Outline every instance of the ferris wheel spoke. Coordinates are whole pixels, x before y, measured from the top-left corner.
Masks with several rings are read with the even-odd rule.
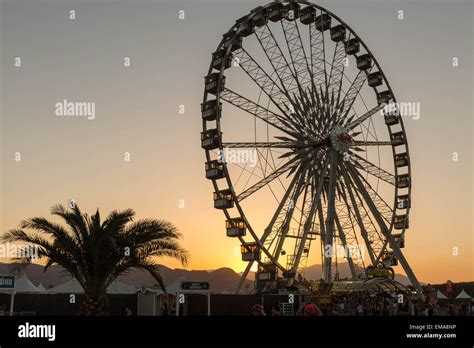
[[[348,129],[351,130],[355,128],[359,125],[366,121],[368,119],[383,108],[385,106],[381,105],[378,105],[367,112],[358,118],[357,119],[345,124],[344,126]]]
[[[360,246],[353,220],[355,219],[354,213],[352,211],[351,206],[348,200],[348,196],[347,189],[342,179],[341,185],[343,192],[342,197],[344,201],[340,203],[341,207],[340,211],[344,211],[344,214],[340,213],[342,214],[337,218],[343,223],[340,223],[346,243],[352,246],[355,245],[357,248],[357,253],[358,253],[356,258],[352,257],[352,261],[355,267],[365,269],[365,265],[364,260],[362,254],[362,250]]]
[[[234,58],[238,63],[239,66],[250,78],[268,97],[272,102],[280,111],[283,114],[289,119],[289,113],[288,115],[290,98],[288,94],[280,88],[278,84],[273,79],[253,58],[253,57],[243,48],[234,53]]]
[[[298,266],[300,262],[305,245],[309,234],[313,228],[312,224],[315,217],[316,210],[320,204],[321,195],[323,188],[324,181],[324,177],[328,169],[330,159],[331,158],[327,157],[321,169],[317,182],[317,187],[315,192],[311,199],[311,202],[308,206],[309,210],[306,214],[302,213],[302,217],[306,215],[305,221],[303,227],[303,233],[302,237],[295,254],[295,258],[293,261],[292,272],[296,272]]]
[[[368,71],[363,70],[359,70],[359,71],[356,77],[352,82],[341,103],[341,108],[340,113],[336,119],[336,123],[339,123],[346,119],[356,99],[359,94],[362,87],[366,81],[367,77],[370,72],[372,67],[367,70]]]
[[[292,169],[296,165],[297,158],[293,158],[277,169],[252,186],[241,193],[237,196],[237,200],[240,202],[263,187],[267,185],[281,175],[286,172]]]
[[[391,146],[395,144],[391,141],[359,141],[355,140],[357,141],[352,141],[350,145],[353,146]]]
[[[311,23],[309,26],[310,43],[311,49],[310,51],[311,55],[311,61],[312,83],[313,93],[315,93],[317,89],[317,86],[324,84],[325,86],[327,83],[327,78],[325,53],[324,32],[316,29],[315,23]]]
[[[222,143],[224,148],[285,148],[290,149],[313,148],[317,148],[326,145],[326,141],[322,140],[321,141],[303,140],[297,140],[293,141],[268,142],[226,142]]]
[[[362,215],[359,209],[360,206],[357,201],[351,187],[352,183],[345,169],[341,165],[341,170],[342,176],[345,182],[345,186],[351,202],[352,212],[354,214],[355,218],[360,230],[361,235],[365,243],[372,264],[375,264],[376,257],[373,249],[371,241],[369,237],[369,233],[367,230],[367,224],[364,223]]]
[[[352,163],[358,168],[372,175],[377,178],[386,182],[392,185],[395,185],[395,176],[372,163],[366,159],[352,152],[351,151],[350,158]]]
[[[363,176],[361,176],[361,180],[364,186],[370,197],[374,203],[377,207],[380,213],[387,223],[387,224],[391,224],[391,218],[393,215],[393,210],[386,202],[377,192]]]
[[[337,99],[331,103],[331,114],[333,114],[338,107],[342,89],[342,82],[344,74],[344,67],[345,69],[344,61],[347,55],[345,49],[344,41],[338,41],[335,47],[334,52],[328,83],[328,91],[330,95],[335,96]]]
[[[302,173],[304,174],[304,170],[302,166],[300,166],[293,177],[284,194],[278,205],[277,209],[271,219],[269,225],[265,228],[264,233],[261,240],[262,243],[266,243],[270,247],[273,241],[272,237],[268,243],[267,241],[268,237],[275,234],[274,227],[275,224],[279,218],[281,213],[285,208],[288,204],[289,198],[292,194],[293,191],[298,183],[300,182]]]
[[[304,188],[305,182],[305,177],[306,173],[303,173],[300,177],[300,179],[291,197],[291,204],[287,210],[285,216],[284,214],[283,220],[279,227],[276,237],[277,237],[277,242],[274,251],[273,255],[277,261],[280,255],[286,238],[289,231],[291,222],[294,218],[293,217],[298,200]]]
[[[376,223],[375,224],[369,213],[370,210],[367,209],[367,204],[364,204],[364,200],[360,192],[354,182],[351,178],[350,180],[354,188],[354,193],[357,200],[358,200],[356,208],[360,211],[371,245],[373,251],[375,256],[377,256],[383,246],[383,240],[384,242],[383,234],[380,233],[380,229]],[[356,172],[366,191],[369,192],[369,196],[372,202],[382,211],[381,203],[375,203],[379,197],[377,192],[372,188],[363,175],[356,171]],[[387,223],[390,224],[389,220],[382,214]],[[346,164],[352,166],[350,167],[356,168],[350,163]],[[385,202],[381,200],[383,203]]]
[[[333,245],[334,229],[334,218],[336,213],[335,208],[335,199],[337,174],[337,170],[338,154],[335,150],[331,149],[329,155],[330,161],[329,178],[329,182],[327,190],[327,198],[328,196],[327,205],[327,221],[325,235],[325,246]],[[323,278],[327,281],[331,281],[331,267],[332,257],[331,252],[329,255],[325,254],[324,261],[324,269]]]
[[[317,126],[316,119],[317,118],[312,115],[314,114],[313,107],[311,103],[311,101],[308,96],[308,94],[311,95],[311,93],[308,89],[308,93],[304,93],[299,97],[301,98],[296,98],[299,103],[302,107],[303,111],[302,112],[303,115],[305,115],[304,120],[306,126],[307,124],[307,129],[309,130],[310,134],[320,134],[320,132]]]
[[[225,88],[221,93],[221,99],[256,117],[270,125],[280,130],[285,133],[292,135],[296,134],[295,126],[286,120],[284,116],[279,115],[256,103],[227,88]]]
[[[368,210],[366,207],[368,203],[364,204],[365,201],[360,191],[353,180],[351,179],[352,184],[354,185],[356,197],[360,203],[356,206],[363,215],[362,219],[364,222],[366,228],[373,252],[375,257],[380,254],[380,252],[383,248],[384,240],[383,233],[378,232],[381,231],[381,227],[377,225],[369,215],[370,207]],[[376,203],[374,195],[368,192],[372,191],[376,193],[365,180],[360,174],[356,172],[359,180],[362,184],[366,192],[367,192],[372,203],[380,209],[381,209],[380,204]],[[387,224],[391,224],[390,223],[385,215],[381,213],[380,216],[382,216]],[[376,265],[377,260],[372,264]]]
[[[371,199],[369,194],[366,190],[363,184],[360,180],[354,167],[350,164],[347,165],[349,174],[351,175],[353,179],[355,184],[369,207],[369,209],[379,225],[384,236],[389,243],[393,251],[395,256],[399,259],[400,263],[411,282],[415,287],[419,289],[420,285],[416,277],[403,254],[400,249],[398,245],[384,221],[383,217],[382,217],[373,201]]]
[[[308,62],[300,34],[298,26],[296,19],[291,21],[286,19],[281,21],[281,24],[287,44],[288,52],[289,50],[293,68],[295,72],[295,76],[301,88],[300,94],[303,94],[303,90],[310,85],[311,81],[310,70]]]
[[[255,30],[255,33],[260,45],[264,51],[266,56],[278,77],[287,97],[289,102],[294,105],[296,104],[292,98],[293,93],[301,90],[301,86],[299,84],[297,79],[281,49],[267,23],[265,25]]]
[[[297,142],[289,141],[285,141],[287,142],[226,142],[221,144],[225,148],[285,148],[289,149],[297,147]]]
[[[349,250],[347,248],[347,242],[345,234],[338,217],[337,215],[335,218],[336,227],[338,231],[338,235],[345,250]],[[348,251],[346,256],[351,273],[352,277],[352,279],[356,280],[357,278],[357,274],[354,263],[352,259],[352,256]]]

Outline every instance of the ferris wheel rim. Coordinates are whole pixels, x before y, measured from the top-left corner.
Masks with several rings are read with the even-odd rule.
[[[282,1],[279,3],[296,3],[310,6],[330,16],[345,27],[360,43],[370,57],[372,58],[374,65],[381,74],[388,90],[392,96],[392,100],[396,103],[396,97],[384,72],[376,58],[365,43],[353,29],[332,12],[316,4],[311,3],[307,1]],[[262,250],[273,264],[282,271],[286,271],[286,267],[274,260],[274,256],[270,253],[260,241],[252,226],[248,220],[244,210],[237,199],[232,180],[227,169],[227,164],[224,163],[225,178],[227,182],[227,186],[231,190],[237,210],[241,218],[245,220],[249,231],[255,242],[258,243]],[[407,170],[409,178],[408,197],[411,198],[411,189],[412,185],[411,176],[411,163],[409,153],[408,143],[406,140],[404,144],[408,160]],[[394,184],[394,202],[392,218],[389,228],[390,233],[392,232],[394,219],[395,219],[397,206],[396,207],[399,188]],[[232,43],[237,39],[239,32],[239,24],[234,24],[228,32],[234,31]],[[219,110],[216,125],[217,131],[221,132],[220,120],[222,112]],[[406,139],[407,139],[402,117],[399,117],[399,124]],[[245,16],[245,21],[247,21],[257,14],[255,10]],[[205,150],[207,162],[211,160],[211,150]],[[221,90],[219,87],[216,96],[217,104],[221,99]],[[212,180],[215,191],[219,191],[219,186],[216,180]],[[227,209],[222,209],[227,219],[232,219]],[[226,68],[222,67],[219,71],[219,76],[222,77]],[[208,92],[204,92],[203,102],[208,101]],[[394,176],[398,177],[398,168],[394,164]],[[395,149],[392,145],[392,152],[393,162],[395,162]],[[222,138],[219,141],[219,150],[223,151]],[[203,131],[207,130],[207,123],[203,119]],[[226,58],[229,57],[231,45],[226,50]],[[220,49],[223,46],[224,40],[222,40],[216,49]],[[406,216],[409,217],[410,208],[410,204],[406,210]],[[238,238],[242,244],[246,243],[244,239],[239,236]],[[387,125],[389,135],[392,135],[391,127]],[[213,72],[212,62],[208,74]],[[400,232],[404,235],[406,227]],[[387,240],[385,239],[384,250],[387,244]],[[259,265],[264,261],[258,260]]]

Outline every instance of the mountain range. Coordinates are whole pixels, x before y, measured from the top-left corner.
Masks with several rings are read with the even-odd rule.
[[[213,293],[233,293],[240,279],[242,273],[236,273],[232,268],[221,268],[214,270],[197,270],[171,269],[165,266],[160,266],[160,273],[167,287],[183,276],[188,281],[210,281]],[[57,286],[69,280],[70,276],[59,266],[52,266],[44,273],[42,265],[32,264],[26,267],[25,271],[28,278],[33,284],[37,285],[41,284],[47,289]],[[145,271],[141,270],[135,270],[119,277],[118,280],[136,287],[140,287],[144,285],[150,287],[156,285],[156,281]],[[322,272],[321,265],[316,264],[307,267],[302,270],[303,276],[308,279],[321,279]],[[347,263],[339,264],[339,272],[341,278],[350,277],[350,271]],[[242,289],[251,289],[255,274],[251,271],[243,285]],[[11,264],[4,263],[0,263],[0,274],[8,274],[12,273],[12,269]],[[396,274],[395,279],[403,284],[410,284],[408,279],[405,275]]]
[[[308,279],[314,279],[318,280],[322,278],[322,266],[319,264],[316,264],[306,267],[301,270],[301,274]],[[338,263],[338,268],[340,279],[348,278],[352,277],[348,263]],[[405,285],[409,285],[410,283],[409,279],[405,275],[399,274],[395,274],[395,280]],[[255,276],[251,271],[247,279],[253,280]],[[240,275],[243,273],[241,271]],[[420,283],[423,284],[425,283]]]
[[[170,285],[183,276],[190,281],[210,281],[213,293],[233,293],[240,279],[240,275],[230,268],[220,268],[212,271],[200,270],[171,269],[165,266],[160,266],[160,273],[166,286]],[[27,266],[24,271],[31,282],[36,286],[41,283],[46,289],[54,287],[67,281],[71,278],[60,266],[52,266],[45,272],[43,272],[43,265],[32,264]],[[156,286],[156,281],[146,271],[140,270],[135,270],[119,277],[119,281],[132,285],[138,288],[144,285],[149,287]],[[0,274],[15,274],[12,271],[12,265],[7,263],[0,263]],[[252,281],[248,280],[244,282],[244,287],[251,287]]]

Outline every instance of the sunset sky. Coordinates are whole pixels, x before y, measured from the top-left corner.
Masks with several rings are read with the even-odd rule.
[[[23,218],[48,215],[52,205],[74,199],[84,211],[91,213],[99,206],[102,216],[114,209],[134,208],[138,218],[152,217],[171,220],[184,235],[183,245],[191,254],[189,269],[213,269],[226,266],[241,272],[246,266],[236,251],[240,242],[225,236],[224,215],[213,208],[212,184],[204,178],[204,152],[200,147],[201,118],[200,107],[203,91],[203,78],[207,73],[211,55],[221,38],[235,20],[266,1],[253,0],[197,1],[104,1],[8,0],[1,3],[1,196],[0,233],[16,227]],[[421,104],[421,119],[404,119],[411,154],[413,186],[412,206],[404,253],[419,280],[432,283],[474,280],[473,197],[473,33],[472,1],[346,1],[326,0],[316,2],[336,14],[354,29],[370,48],[381,64],[398,99]],[[55,116],[55,104],[64,100],[93,101],[96,105],[95,119]],[[162,263],[171,267],[182,267],[176,262],[163,258]],[[70,9],[76,10],[76,20],[67,19]],[[130,57],[131,67],[124,67],[124,57]],[[453,56],[459,59],[459,67],[452,67]],[[398,10],[404,10],[404,20],[397,19]],[[15,57],[21,57],[21,67],[15,67]],[[124,161],[125,152],[130,152],[131,162]],[[179,10],[185,10],[185,19],[179,19]],[[453,161],[453,152],[459,152],[459,161]],[[459,248],[459,255],[453,256],[453,247]],[[21,153],[21,161],[15,161],[16,152]],[[185,106],[184,114],[179,113],[180,104]],[[320,262],[315,256],[308,264]]]

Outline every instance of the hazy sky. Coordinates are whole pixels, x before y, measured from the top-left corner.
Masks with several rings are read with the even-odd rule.
[[[1,1],[1,76],[2,137],[0,233],[14,227],[25,217],[48,216],[51,205],[75,199],[82,209],[91,213],[98,207],[103,215],[113,209],[133,208],[139,217],[152,217],[168,219],[176,224],[184,236],[183,244],[191,253],[190,269],[211,269],[227,266],[240,271],[246,266],[235,251],[239,241],[225,237],[224,215],[213,208],[211,183],[204,178],[204,152],[200,147],[201,116],[200,111],[203,89],[203,78],[209,66],[211,55],[221,38],[235,20],[267,1],[30,1]],[[327,1],[316,2],[337,15],[360,35],[381,64],[398,99],[421,103],[420,120],[405,119],[411,154],[413,183],[412,208],[404,253],[421,282],[473,280],[473,204],[472,200],[473,68],[472,1]],[[55,116],[55,103],[65,100],[96,102],[95,120]],[[164,258],[163,263],[173,268],[179,264]],[[397,10],[404,10],[405,20],[397,20]],[[70,9],[76,10],[76,20],[68,19]],[[130,57],[131,67],[123,67],[124,57]],[[459,67],[452,67],[452,57],[459,57]],[[452,161],[453,152],[459,152],[459,162]],[[21,57],[21,67],[15,67],[15,57]],[[124,162],[124,152],[131,154],[130,162]],[[178,18],[180,9],[185,11],[185,20]],[[178,114],[180,104],[185,106],[185,114]],[[15,161],[15,152],[21,152],[21,161]],[[453,256],[453,247],[459,247],[459,256]],[[184,208],[180,208],[180,200],[184,200]]]

